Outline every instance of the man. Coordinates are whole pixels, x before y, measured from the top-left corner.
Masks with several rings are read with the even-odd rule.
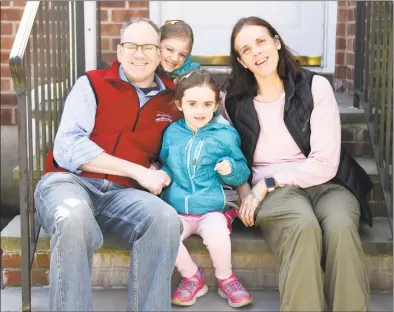
[[[47,158],[47,170],[37,185],[35,193],[35,200],[39,221],[51,238],[50,295],[50,311],[92,311],[91,277],[93,252],[103,245],[103,237],[131,251],[129,283],[129,311],[169,311],[171,277],[180,241],[181,225],[176,211],[156,196],[170,183],[167,176],[158,171],[148,169],[151,162],[160,150],[163,131],[172,122],[180,118],[179,112],[171,103],[174,85],[170,79],[156,75],[155,71],[160,61],[159,41],[160,35],[158,26],[146,18],[135,18],[121,28],[121,42],[117,48],[117,60],[108,69],[91,71],[80,77],[67,98],[59,128],[55,139],[54,150]]]

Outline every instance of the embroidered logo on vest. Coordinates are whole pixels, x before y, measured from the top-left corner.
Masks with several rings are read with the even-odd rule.
[[[155,122],[162,122],[164,121],[172,123],[173,121],[172,117],[168,114],[167,113],[158,111],[157,113]]]

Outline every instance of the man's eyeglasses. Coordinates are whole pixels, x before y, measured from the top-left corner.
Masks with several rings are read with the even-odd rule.
[[[120,44],[124,49],[127,54],[132,55],[136,53],[139,47],[140,47],[143,53],[146,54],[151,54],[159,48],[157,45],[153,44],[144,44],[140,45],[130,42],[123,42],[125,43],[120,43]]]

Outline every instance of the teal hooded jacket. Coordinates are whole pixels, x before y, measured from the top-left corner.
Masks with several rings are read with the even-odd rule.
[[[163,169],[171,177],[172,181],[162,194],[162,199],[182,214],[194,214],[199,215],[214,211],[222,212],[227,202],[223,188],[224,184],[236,187],[241,185],[247,181],[250,174],[246,159],[240,150],[240,138],[236,130],[220,114],[204,127],[195,132],[188,127],[184,119],[171,124],[164,133],[163,142],[160,157],[163,164]],[[226,159],[231,164],[232,172],[228,175],[222,176],[214,170],[216,164]]]

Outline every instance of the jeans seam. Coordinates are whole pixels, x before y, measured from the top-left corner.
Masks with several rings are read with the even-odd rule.
[[[139,311],[138,292],[138,276],[137,269],[138,255],[137,248],[136,244],[134,244],[132,250],[132,260],[133,274],[133,278],[134,298],[134,311]]]

